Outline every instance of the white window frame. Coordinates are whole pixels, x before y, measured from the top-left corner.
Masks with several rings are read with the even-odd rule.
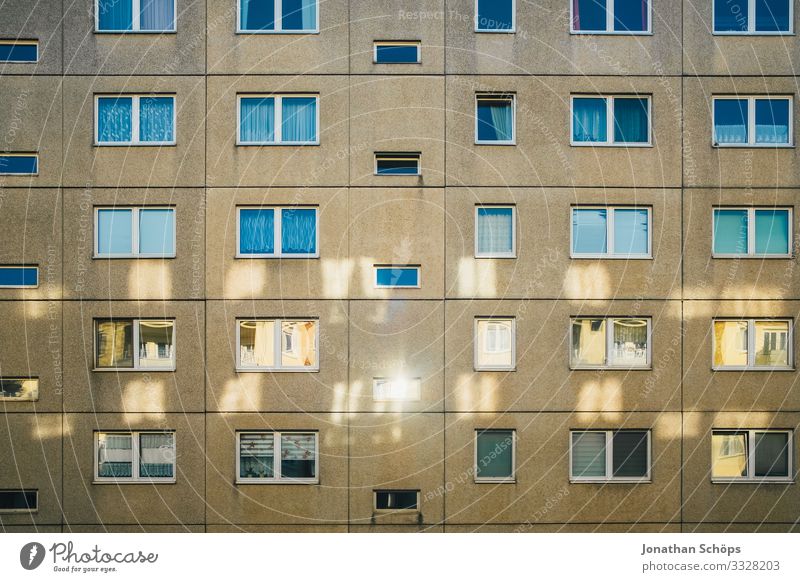
[[[793,483],[795,470],[794,433],[793,429],[761,429],[713,428],[711,432],[712,440],[715,434],[732,433],[747,433],[747,449],[748,453],[746,477],[713,477],[714,455],[713,445],[711,449],[711,465],[710,474],[712,483],[755,483],[770,482]],[[788,452],[788,475],[784,477],[755,476],[755,433],[770,433],[787,434]]]
[[[716,9],[714,0],[710,0],[712,8],[712,34],[716,36],[789,36],[794,35],[794,4],[795,0],[789,0],[789,31],[758,31],[755,29],[756,21],[756,4],[755,0],[747,0],[748,4],[748,30],[744,31],[718,31],[715,29],[716,21]]]
[[[4,487],[0,488],[0,492],[24,492],[26,493],[31,492],[35,494],[36,502],[34,508],[24,509],[14,509],[0,508],[0,514],[6,515],[13,514],[27,514],[38,513],[39,509],[39,490],[35,489],[22,487],[16,488],[8,488]]]
[[[397,178],[419,176],[422,174],[421,167],[421,152],[374,152],[374,175],[382,177]],[[378,164],[379,160],[396,161],[414,160],[417,164],[417,172],[413,174],[382,174],[378,172]]]
[[[569,366],[571,370],[599,370],[603,369],[626,370],[652,370],[652,356],[653,352],[652,337],[652,317],[635,315],[627,316],[601,316],[582,315],[569,317]],[[614,363],[612,357],[614,345],[614,321],[626,319],[638,319],[647,321],[647,339],[646,364],[639,366],[624,365]],[[580,320],[603,320],[605,324],[606,341],[605,346],[605,364],[580,365],[573,362],[572,351],[574,327],[573,322]]]
[[[236,146],[278,146],[301,145],[320,145],[320,105],[319,94],[304,93],[300,94],[260,93],[241,93],[236,95]],[[316,139],[312,141],[282,141],[282,101],[284,97],[289,98],[315,98],[315,118]],[[242,98],[274,98],[274,141],[241,141],[241,102]]]
[[[94,476],[93,483],[97,484],[150,483],[175,483],[177,475],[177,438],[176,431],[168,429],[162,430],[155,429],[151,430],[97,430],[93,431],[94,443]],[[173,477],[140,477],[140,436],[146,434],[171,434],[173,439],[173,450],[174,454],[173,465]],[[99,438],[100,434],[109,435],[130,435],[132,448],[132,477],[99,477]]]
[[[517,22],[516,13],[516,0],[511,0],[512,20],[512,25],[510,29],[485,29],[479,28],[479,23],[478,0],[474,0],[474,33],[514,34],[516,31],[516,26]]]
[[[22,152],[0,152],[0,157],[18,157],[35,158],[36,162],[36,172],[31,173],[23,172],[25,173],[15,172],[6,172],[0,171],[0,176],[39,176],[39,155],[35,152],[28,153]]]
[[[790,95],[714,95],[712,99],[711,125],[712,129],[711,135],[712,147],[717,148],[764,148],[771,149],[794,148],[794,114],[793,107],[794,97]],[[789,102],[788,143],[756,143],[756,109],[755,100],[771,100],[775,101],[784,100]],[[716,118],[715,113],[717,100],[747,100],[747,135],[748,141],[744,143],[716,143]]]
[[[474,349],[473,358],[473,367],[476,372],[485,371],[516,371],[516,317],[510,316],[478,316],[474,318],[473,339],[473,345]],[[480,322],[502,322],[506,323],[510,322],[511,330],[510,329],[511,337],[511,365],[507,366],[493,365],[479,365],[479,358],[480,349],[479,342],[479,328]]]
[[[752,207],[740,206],[714,206],[712,209],[711,223],[712,237],[712,258],[793,258],[793,207],[778,206],[772,207],[756,206]],[[788,252],[784,254],[755,253],[756,231],[755,221],[756,211],[766,211],[788,211],[788,239],[787,244]],[[715,253],[716,237],[716,231],[714,218],[717,210],[735,210],[739,211],[743,210],[747,210],[747,237],[748,249],[746,253]]]
[[[318,484],[320,480],[319,445],[319,430],[284,430],[280,431],[266,430],[251,430],[237,430],[235,442],[235,484]],[[315,478],[290,478],[281,476],[282,446],[282,435],[292,435],[290,434],[314,435],[315,449],[314,453],[315,473]],[[240,443],[242,434],[273,434],[273,470],[274,476],[270,478],[240,477],[241,463],[241,450]]]
[[[570,429],[569,434],[569,478],[571,483],[648,483],[652,481],[651,475],[652,469],[652,429]],[[647,474],[642,477],[613,477],[613,435],[620,432],[647,432]],[[605,463],[606,473],[605,477],[583,477],[573,475],[573,433],[605,433]]]
[[[516,139],[517,135],[516,128],[516,105],[517,101],[515,93],[476,93],[475,98],[474,119],[475,117],[474,127],[475,145],[516,145]],[[481,100],[511,101],[512,119],[512,140],[479,140],[479,129],[478,106]]]
[[[570,209],[570,258],[577,259],[612,259],[635,260],[649,260],[653,259],[652,248],[652,206],[600,205],[572,205]],[[644,254],[621,254],[615,252],[615,243],[614,218],[616,210],[647,210],[648,230],[648,252]],[[586,210],[596,210],[599,209],[606,210],[606,253],[575,253],[574,248],[574,221],[575,211]]]
[[[93,350],[94,354],[92,371],[97,372],[139,372],[143,371],[152,372],[171,372],[176,370],[177,339],[176,320],[173,318],[155,318],[145,317],[141,318],[121,317],[98,317],[93,319]],[[109,321],[117,322],[128,321],[132,321],[133,333],[132,341],[133,347],[133,367],[98,367],[97,324],[100,322],[107,322]],[[172,323],[172,350],[171,365],[148,367],[142,367],[140,363],[139,345],[140,333],[140,322],[168,322]]]
[[[177,251],[177,238],[176,233],[177,229],[176,210],[174,206],[95,206],[94,211],[94,238],[93,259],[167,258],[175,258]],[[173,252],[168,254],[150,253],[142,253],[138,251],[141,242],[139,236],[139,213],[143,210],[170,210],[173,214],[173,221],[172,244]],[[122,211],[131,210],[131,228],[132,248],[130,253],[109,253],[103,254],[99,252],[99,212],[108,210],[115,211]]]
[[[236,251],[235,258],[251,259],[266,258],[303,259],[320,257],[320,241],[319,208],[315,206],[291,206],[283,205],[269,206],[243,205],[236,207]],[[282,213],[283,209],[294,210],[315,210],[316,238],[315,245],[316,253],[284,253],[282,249]],[[271,253],[255,253],[249,254],[241,253],[240,246],[240,212],[242,210],[273,210],[273,225],[274,235],[273,248],[275,252]]]
[[[652,35],[652,4],[653,0],[648,0],[647,29],[643,31],[634,31],[614,30],[614,4],[615,0],[607,0],[606,13],[606,29],[601,31],[580,30],[575,28],[574,15],[574,5],[573,0],[567,0],[569,4],[570,26],[570,34],[575,35],[604,35],[608,36],[612,35],[627,36],[641,36]]]
[[[375,264],[373,267],[373,273],[374,289],[418,289],[422,287],[421,274],[421,265],[412,264],[410,265],[382,264]],[[381,285],[378,281],[378,272],[383,269],[417,270],[417,285]]]
[[[386,514],[418,514],[421,510],[421,504],[420,491],[412,489],[375,489],[373,492],[373,510],[375,513]],[[377,498],[379,493],[396,493],[401,492],[416,493],[416,508],[412,509],[402,509],[378,508],[377,503]]]
[[[235,321],[236,327],[236,372],[318,372],[320,368],[320,322],[319,318],[303,317],[290,318],[256,317],[237,317]],[[312,321],[315,325],[315,340],[316,362],[314,366],[281,366],[282,342],[282,323],[302,323]],[[274,366],[264,366],[246,365],[241,363],[241,322],[274,322],[273,355]]]
[[[739,318],[733,317],[718,317],[712,319],[711,333],[712,345],[712,370],[717,371],[769,371],[794,370],[794,322],[792,318],[778,317],[761,317],[751,318],[743,317]],[[716,337],[714,332],[715,322],[747,322],[747,358],[748,364],[744,366],[717,366],[714,362],[714,355],[716,348]],[[788,327],[787,348],[787,366],[759,366],[755,365],[756,351],[756,333],[755,328],[756,324],[764,322],[778,322],[787,323]]]
[[[177,144],[177,127],[176,94],[131,94],[127,93],[111,94],[103,93],[94,95],[94,146],[101,147],[126,147],[130,146],[145,147],[172,146]],[[168,98],[172,100],[172,127],[173,139],[169,141],[140,141],[140,102],[141,98]],[[121,99],[132,98],[131,123],[131,141],[99,141],[99,102],[100,98]]]
[[[373,64],[380,65],[402,65],[421,64],[421,41],[417,40],[413,41],[374,41],[373,46]],[[378,62],[378,46],[416,46],[416,60],[412,62]]]
[[[398,378],[376,377],[373,380],[373,402],[417,402],[421,400],[421,378]],[[379,386],[386,384],[393,385],[396,383],[404,383],[410,387],[409,396],[404,398],[387,396],[388,397],[379,398]],[[388,391],[390,395],[392,391],[391,387]]]
[[[637,148],[653,148],[653,132],[652,127],[653,107],[651,94],[571,94],[570,99],[570,116],[569,133],[570,145],[574,147],[604,147]],[[614,99],[645,99],[647,103],[648,138],[647,142],[616,142],[614,136],[615,123],[614,108]],[[582,99],[604,99],[606,103],[606,134],[607,140],[603,142],[574,141],[574,101]]]
[[[10,285],[0,284],[0,289],[31,289],[39,287],[39,269],[38,265],[23,264],[19,265],[0,265],[0,271],[11,269],[36,269],[36,281],[37,281],[35,285]]]
[[[177,31],[178,9],[178,0],[172,0],[173,6],[173,25],[171,29],[155,30],[141,30],[141,25],[140,21],[141,15],[141,0],[130,0],[132,4],[132,30],[100,29],[100,15],[99,0],[93,0],[95,19],[95,23],[94,32],[100,34],[152,34],[173,33]],[[116,0],[119,1],[127,1],[125,0]]]
[[[241,0],[235,0],[237,9],[236,12],[236,34],[283,34],[292,35],[319,34],[320,7],[321,3],[319,0],[315,0],[316,4],[315,15],[316,19],[314,28],[305,30],[286,30],[282,29],[282,19],[283,15],[282,4],[282,0],[274,0],[275,29],[271,30],[253,30],[241,28]]]
[[[23,45],[29,46],[32,45],[36,47],[36,56],[33,61],[23,60],[8,60],[0,61],[0,63],[7,64],[34,64],[39,62],[39,45],[38,40],[10,39],[0,39],[0,45],[10,45],[14,46]]]
[[[512,204],[476,204],[474,212],[474,253],[475,258],[517,258],[517,216],[516,205]],[[512,231],[512,250],[508,252],[495,253],[479,251],[479,235],[478,237],[479,210],[486,208],[511,209]]]
[[[474,431],[473,474],[475,483],[516,483],[516,461],[517,433],[517,429],[494,428],[476,429]],[[511,432],[512,436],[512,443],[511,448],[512,460],[511,475],[507,477],[480,477],[478,469],[479,468],[478,449],[478,436],[484,432]]]

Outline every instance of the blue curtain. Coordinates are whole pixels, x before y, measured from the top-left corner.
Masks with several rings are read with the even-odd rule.
[[[317,225],[315,209],[283,209],[281,220],[281,253],[286,254],[311,254],[316,253],[316,239]]]
[[[606,450],[606,436],[604,432],[573,432],[571,437],[572,439],[572,475],[575,477],[605,477],[606,473],[606,464],[605,460]]]
[[[239,254],[274,254],[274,209],[240,209],[239,214]]]
[[[174,0],[141,0],[140,15],[140,29],[144,31],[170,31],[174,30]]]
[[[513,253],[513,212],[511,208],[482,207],[477,210],[477,244],[478,252],[487,254],[500,253]]]
[[[168,256],[174,254],[174,232],[175,226],[173,209],[141,209],[139,213],[139,252],[145,254],[154,254]]]
[[[98,142],[128,142],[132,141],[132,100],[129,96],[124,98],[98,98],[97,111],[98,135]]]
[[[717,32],[744,32],[748,30],[748,0],[714,0],[714,30]]]
[[[103,209],[98,211],[97,224],[97,240],[98,254],[130,254],[132,250],[132,209]]]
[[[316,97],[283,97],[282,102],[282,142],[315,142],[317,138],[316,123]]]
[[[614,139],[616,143],[648,143],[648,103],[647,99],[639,98],[614,98]]]
[[[715,138],[716,143],[721,144],[732,144],[747,143],[748,139],[747,125],[748,109],[748,101],[745,99],[718,99],[714,101],[714,116]]]
[[[748,223],[747,210],[739,209],[714,209],[714,252],[717,254],[746,254],[748,251]]]
[[[140,120],[140,141],[145,142],[169,142],[174,141],[174,99],[171,97],[142,97],[139,102]]]
[[[607,211],[604,209],[573,209],[573,252],[576,254],[603,254],[607,252]]]
[[[649,0],[615,0],[614,7],[614,30],[626,32],[641,32],[647,30],[648,10],[648,4]]]
[[[780,144],[789,144],[789,100],[785,99],[755,99],[755,121],[756,125],[755,132],[755,137],[756,143]]]
[[[625,255],[647,255],[649,238],[648,233],[648,211],[643,209],[615,209],[614,214],[614,253]]]
[[[258,97],[254,98],[240,98],[240,142],[271,143],[275,141],[275,110],[274,97]]]
[[[478,124],[478,141],[511,141],[513,138],[513,120],[512,101],[504,98],[490,98],[479,99],[477,104]]]
[[[573,141],[578,142],[605,142],[608,140],[607,129],[607,103],[605,98],[575,98],[573,101]]]
[[[606,14],[607,16],[607,0],[573,0],[573,26],[574,30],[583,31],[605,31],[607,27]]]
[[[791,0],[755,0],[755,27],[758,32],[788,32],[790,29],[790,21],[789,17]]]
[[[316,29],[316,20],[317,0],[282,0],[282,30],[307,31]]]
[[[759,254],[775,254],[786,255],[789,251],[789,214],[787,210],[755,210],[755,252]]]
[[[275,30],[275,0],[239,0],[240,4],[240,29],[249,31],[268,30]]]
[[[132,4],[134,0],[98,0],[97,5],[99,30],[106,31],[123,31],[132,30],[133,18]]]
[[[513,28],[513,0],[478,0],[477,11],[478,9],[477,26],[477,30],[499,30],[497,31],[510,30]]]

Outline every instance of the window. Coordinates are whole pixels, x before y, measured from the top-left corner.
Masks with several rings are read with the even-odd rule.
[[[713,34],[730,35],[744,34],[761,35],[791,34],[793,30],[793,0],[713,0]]]
[[[280,33],[291,34],[315,32],[319,31],[317,0],[238,0],[239,15],[237,33]]]
[[[97,319],[95,323],[95,332],[96,370],[158,370],[167,371],[175,369],[174,320],[126,319]]]
[[[96,462],[95,475],[95,482],[174,482],[176,458],[174,431],[147,431],[115,432],[96,432],[95,445]]]
[[[792,145],[793,101],[791,97],[770,98],[762,97],[714,97],[712,101],[713,105],[713,145],[721,147],[786,147]]]
[[[718,370],[731,369],[735,370],[756,369],[788,369],[792,368],[793,350],[793,326],[791,319],[718,319],[713,321],[713,368]]]
[[[96,0],[96,32],[140,32],[144,33],[165,32],[172,32],[176,31],[175,22],[175,0]]]
[[[315,371],[319,369],[318,353],[319,335],[318,320],[256,319],[254,320],[237,320],[237,338],[238,352],[237,371]]]
[[[476,206],[475,211],[476,230],[475,235],[475,258],[514,258],[516,254],[516,239],[515,206]]]
[[[318,95],[239,95],[238,100],[238,115],[239,125],[237,145],[319,145],[317,130],[319,123]]]
[[[506,94],[478,94],[476,98],[476,144],[514,145],[515,141],[515,96]]]
[[[476,371],[513,371],[515,367],[515,319],[498,317],[480,317],[475,319],[475,340],[474,366]]]
[[[650,230],[652,209],[637,207],[573,207],[571,226],[571,257],[576,258],[639,258],[646,259],[652,257]]]
[[[375,511],[397,512],[418,511],[419,507],[419,490],[374,490],[374,507]]]
[[[95,100],[95,145],[130,145],[151,146],[175,144],[175,96],[139,95],[115,95],[113,96],[97,96]]]
[[[0,40],[0,62],[9,63],[34,63],[38,61],[38,41],[14,40]]]
[[[476,0],[476,5],[475,28],[476,32],[492,32],[513,33],[515,30],[515,0]]]
[[[514,430],[498,429],[480,429],[476,431],[475,450],[475,481],[492,483],[509,482],[515,482],[515,454],[516,434]]]
[[[421,288],[420,275],[420,266],[416,265],[375,265],[375,288]]]
[[[373,401],[419,401],[421,396],[421,378],[373,378]]]
[[[37,401],[39,393],[39,385],[38,378],[28,378],[0,377],[0,401],[4,400],[19,401]]]
[[[713,256],[718,258],[733,257],[791,257],[790,242],[792,238],[792,210],[787,208],[713,208]]]
[[[285,432],[251,432],[237,432],[237,458],[236,483],[318,483],[318,433],[293,431]]]
[[[577,430],[571,432],[570,461],[570,481],[604,482],[608,481],[637,482],[650,480],[650,430]]]
[[[375,175],[420,175],[420,162],[421,156],[420,152],[398,153],[381,153],[375,152]]]
[[[651,32],[651,13],[650,0],[569,0],[571,5],[571,33],[608,34],[646,34]]]
[[[0,175],[38,175],[38,154],[8,153],[0,153]]]
[[[712,430],[712,481],[726,482],[737,481],[791,481],[793,477],[793,432],[789,430]]]
[[[651,146],[650,129],[650,96],[571,96],[572,116],[571,145],[606,146]]]
[[[237,257],[256,258],[319,258],[318,231],[318,208],[314,207],[237,207]]]
[[[33,288],[38,287],[38,266],[0,266],[0,288]]]
[[[419,41],[376,41],[374,44],[374,63],[379,64],[413,64],[421,62]]]
[[[38,490],[32,489],[6,489],[0,491],[0,512],[5,513],[25,513],[38,511]]]
[[[621,368],[625,369],[648,368],[651,362],[651,318],[601,317],[582,317],[571,319],[571,352],[570,364],[573,369]]]
[[[175,225],[175,209],[168,207],[139,207],[123,208],[117,207],[105,208],[95,208],[95,258],[168,258],[175,257],[176,236]]]

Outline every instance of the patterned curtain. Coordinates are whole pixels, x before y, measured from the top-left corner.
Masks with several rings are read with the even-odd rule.
[[[169,433],[156,433],[152,434],[140,434],[140,476],[154,478],[169,478],[174,477],[175,449],[174,442],[174,435]]]
[[[260,433],[258,434],[240,434],[240,478],[274,478],[274,434],[270,433]]]
[[[112,477],[117,478],[132,477],[132,439],[130,434],[122,434],[118,435],[110,434],[104,434],[99,436],[98,456],[98,475],[101,477]]]
[[[283,97],[282,102],[282,142],[315,142],[317,138],[316,123],[316,97]]]
[[[478,224],[477,229],[479,253],[508,253],[513,252],[513,211],[509,208],[498,208],[486,207],[478,209]]]
[[[281,223],[281,251],[285,254],[312,254],[316,252],[316,237],[317,225],[315,209],[283,209]]]
[[[174,141],[174,123],[173,125],[174,99],[171,97],[142,97],[139,102],[140,108],[140,141],[145,142],[169,142]]]
[[[120,98],[99,98],[97,106],[98,142],[130,142],[132,139],[132,100],[130,97]]]
[[[239,214],[239,254],[271,254],[275,253],[274,244],[274,209],[240,209]]]
[[[273,143],[275,139],[275,106],[273,97],[258,97],[254,98],[240,98],[240,134],[239,138],[241,142],[258,143]]]

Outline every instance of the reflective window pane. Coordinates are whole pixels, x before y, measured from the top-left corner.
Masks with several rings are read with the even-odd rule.
[[[139,253],[163,256],[170,256],[175,254],[174,242],[175,232],[174,209],[140,209],[139,214]]]
[[[239,141],[247,143],[275,143],[275,99],[271,97],[246,97],[239,100],[240,113]]]
[[[499,30],[500,31],[513,29],[514,8],[514,4],[513,0],[478,0],[477,5],[477,29],[483,31]]]
[[[613,349],[611,361],[612,365],[634,366],[639,367],[648,365],[648,329],[647,320],[641,319],[614,319],[613,324]]]
[[[763,144],[789,144],[789,109],[790,101],[786,99],[755,99],[755,137],[756,143]]]
[[[748,117],[748,101],[745,99],[715,99],[713,102],[714,116],[715,143],[719,144],[746,144],[748,141],[747,121]]]
[[[240,342],[239,351],[240,365],[244,367],[275,367],[275,321],[239,321]]]
[[[173,341],[174,321],[139,321],[139,367],[144,368],[168,368],[174,366],[174,345]]]
[[[630,256],[639,255],[648,255],[649,251],[648,219],[649,214],[647,209],[615,209],[614,214],[614,254]]]
[[[97,0],[97,14],[98,30],[105,31],[123,31],[132,30],[133,26],[133,0]]]
[[[139,138],[141,142],[174,142],[174,99],[170,97],[141,97],[139,101],[139,109],[140,113],[139,120]]]
[[[501,430],[489,430],[487,431],[479,431],[477,435],[476,466],[476,478],[497,479],[509,478],[513,476],[513,431]]]
[[[628,32],[642,32],[647,30],[648,12],[648,6],[649,0],[615,0],[614,5],[614,30]]]
[[[607,10],[608,0],[572,0],[572,11],[573,30],[590,32],[593,31],[607,31]]]
[[[281,4],[282,8],[282,30],[303,31],[316,30],[316,22],[317,0],[282,0]]]
[[[139,476],[143,478],[173,478],[175,474],[175,445],[173,433],[145,433],[139,435],[140,442],[139,447]]]
[[[132,142],[132,131],[133,101],[131,97],[102,97],[97,99],[97,141],[101,143],[108,142]]]
[[[281,478],[311,479],[316,477],[316,434],[281,434]]]
[[[404,44],[380,44],[375,46],[375,59],[376,63],[415,63],[419,62],[419,44]]]
[[[735,478],[747,476],[748,452],[748,434],[744,432],[715,432],[712,436],[712,478]]]
[[[315,254],[317,249],[317,211],[313,209],[281,209],[281,253],[286,254]]]
[[[607,254],[607,209],[578,209],[573,209],[572,240],[574,254]]]
[[[606,432],[582,432],[576,431],[571,433],[572,474],[573,478],[606,478]]]
[[[131,254],[133,241],[132,234],[132,209],[100,209],[97,213],[97,250],[99,255]]]
[[[243,255],[254,254],[261,254],[270,255],[275,253],[275,209],[239,209],[239,253]]]
[[[175,29],[174,20],[174,6],[175,0],[140,0],[140,29],[144,31],[171,31]]]
[[[240,20],[240,29],[249,31],[268,30],[275,30],[275,4],[274,0],[239,0]]]
[[[239,466],[239,478],[274,478],[274,433],[244,433],[240,435]]]
[[[613,476],[619,478],[639,478],[646,477],[648,473],[648,440],[646,431],[618,431],[613,434],[612,456],[613,460]]]
[[[793,0],[753,0],[755,3],[755,27],[757,32],[787,32],[791,30],[790,13],[790,4]]]
[[[789,366],[789,323],[785,321],[755,321],[755,366],[784,367]]]
[[[308,367],[315,368],[317,364],[316,321],[299,321],[295,322],[281,322],[281,367]]]
[[[715,367],[738,366],[742,367],[748,365],[748,323],[744,321],[714,321],[714,352],[713,361]]]
[[[755,212],[755,254],[781,255],[785,255],[789,253],[789,210],[757,210]]]
[[[281,142],[304,143],[317,141],[316,115],[317,99],[313,97],[282,97],[282,118],[281,127],[282,135]]]
[[[509,254],[514,252],[513,243],[513,209],[506,207],[478,207],[477,212],[477,253],[490,255]]]
[[[495,98],[488,97],[477,99],[477,141],[513,141],[513,101],[507,98]]]
[[[38,379],[32,378],[0,378],[0,400],[13,400],[34,401],[38,400],[39,394],[39,383]]]
[[[96,321],[96,337],[95,341],[96,357],[96,367],[101,368],[132,368],[134,364],[133,339],[133,320],[121,320],[111,321]]]
[[[754,473],[756,477],[789,477],[789,442],[787,433],[765,432],[755,432],[754,452],[755,462]]]
[[[614,114],[614,143],[647,143],[649,139],[648,100],[644,98],[624,98],[616,97],[613,102]]]
[[[573,142],[598,142],[602,143],[608,141],[607,120],[607,103],[605,98],[575,98],[572,100],[573,112]]]
[[[476,369],[509,369],[514,367],[513,354],[513,321],[499,319],[477,320],[477,331],[475,355],[476,359],[475,364]]]
[[[105,478],[129,478],[133,476],[133,457],[132,434],[99,433],[98,438],[98,459],[98,477]]]
[[[714,254],[744,255],[748,253],[748,211],[744,209],[715,209],[713,214],[714,218]]]
[[[576,366],[601,366],[606,364],[606,323],[604,319],[574,319],[572,325],[571,365]]]
[[[395,287],[400,288],[404,287],[413,288],[419,287],[419,279],[420,271],[419,267],[376,267],[376,287]]]
[[[714,31],[719,32],[746,32],[748,29],[748,0],[714,0]]]
[[[36,62],[38,59],[38,44],[34,43],[7,41],[0,41],[0,62]]]

